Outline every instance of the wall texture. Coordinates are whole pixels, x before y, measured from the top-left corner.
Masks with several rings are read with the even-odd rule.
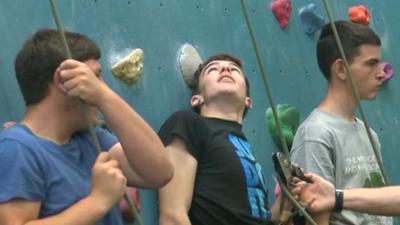
[[[72,0],[56,2],[65,29],[83,33],[94,39],[102,49],[103,76],[107,83],[115,90],[157,130],[168,116],[176,110],[189,107],[188,102],[190,93],[182,78],[177,61],[181,44],[188,42],[193,44],[204,58],[218,52],[231,52],[244,60],[246,73],[250,81],[254,106],[246,118],[244,128],[264,169],[269,188],[274,187],[271,153],[277,149],[273,144],[265,125],[264,113],[269,104],[266,97],[265,90],[239,0],[120,0],[116,1],[104,0]],[[298,108],[302,121],[324,96],[326,84],[316,65],[315,44],[319,33],[309,36],[303,32],[297,11],[303,6],[314,2],[317,6],[316,12],[326,18],[322,1],[297,0],[293,1],[293,10],[290,23],[286,30],[281,30],[269,8],[270,0],[253,0],[248,2],[249,12],[261,53],[269,78],[276,103],[287,103]],[[17,52],[26,38],[40,27],[55,27],[52,19],[48,1],[28,0],[2,0],[0,4],[0,83],[0,124],[9,120],[17,120],[23,115],[24,105],[14,76],[13,61]],[[364,104],[368,120],[380,137],[384,162],[392,185],[400,182],[397,146],[397,132],[400,126],[400,106],[396,104],[400,97],[399,79],[395,77],[381,92],[377,100]],[[399,17],[400,2],[395,0],[376,1],[372,0],[342,0],[331,2],[334,15],[336,19],[347,19],[347,8],[352,5],[363,4],[370,9],[372,16],[370,26],[381,36],[383,43],[383,60],[391,63],[396,71],[400,71],[399,62],[395,60],[400,54],[395,47],[395,38],[400,36],[400,31],[395,24]],[[122,55],[132,48],[142,48],[145,54],[144,73],[140,81],[133,85],[127,85],[113,77],[109,69],[117,57]],[[142,194],[144,223],[150,225],[157,224],[156,196],[152,190],[144,190]]]

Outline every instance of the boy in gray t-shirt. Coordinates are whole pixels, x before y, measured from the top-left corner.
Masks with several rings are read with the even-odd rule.
[[[356,100],[352,93],[350,82],[347,77],[343,61],[336,46],[331,27],[328,23],[322,30],[317,46],[317,57],[319,66],[328,82],[327,94],[320,104],[300,126],[295,136],[291,152],[292,161],[303,167],[305,171],[316,173],[334,184],[336,188],[371,187],[383,186],[384,184],[378,163],[367,135],[363,122],[355,117],[355,112],[357,104]],[[345,51],[361,100],[374,100],[382,83],[384,73],[379,65],[380,61],[380,39],[369,27],[345,21],[337,21],[335,23]],[[367,225],[392,224],[392,218],[375,216],[351,211],[344,210],[338,213],[314,215],[314,218],[318,224],[344,224]],[[380,145],[376,133],[372,131],[376,146],[380,149]]]

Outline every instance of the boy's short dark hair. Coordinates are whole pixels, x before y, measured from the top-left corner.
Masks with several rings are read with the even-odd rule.
[[[243,65],[241,61],[241,60],[237,57],[233,55],[225,53],[221,53],[214,55],[209,58],[204,62],[200,64],[194,74],[194,84],[192,88],[192,96],[198,94],[199,94],[199,81],[200,76],[203,71],[203,70],[210,62],[218,60],[230,61],[236,64],[242,71]],[[244,75],[246,87],[246,96],[250,98],[250,85],[248,80],[246,76]],[[198,113],[200,112],[200,108],[198,107],[193,107],[193,110]],[[243,118],[247,113],[248,109],[246,107],[244,111]]]
[[[364,25],[359,24],[347,21],[336,21],[335,24],[338,33],[347,59],[351,63],[354,58],[359,54],[359,47],[363,45],[371,45],[380,46],[381,44],[380,38],[378,36],[372,29]],[[325,78],[329,81],[331,77],[331,67],[334,62],[341,57],[333,32],[331,25],[328,22],[322,29],[317,45],[317,58],[319,67]]]
[[[64,49],[58,31],[53,29],[41,29],[31,36],[24,44],[22,48],[17,55],[15,61],[15,67],[16,77],[26,105],[31,105],[36,104],[43,100],[47,94],[49,85],[52,81],[54,72],[58,67],[67,57],[64,52]],[[99,59],[101,55],[100,50],[96,44],[90,39],[82,34],[64,31],[73,59],[81,61],[92,59]]]

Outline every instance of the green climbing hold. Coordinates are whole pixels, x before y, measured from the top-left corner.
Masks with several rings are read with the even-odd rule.
[[[385,186],[385,184],[382,177],[380,173],[376,172],[372,172],[369,174],[369,178],[366,179],[364,185],[365,188],[369,188],[380,187]]]
[[[283,135],[290,150],[292,144],[295,133],[299,125],[299,114],[298,110],[294,107],[287,104],[281,104],[283,105],[277,104],[277,112],[282,128]],[[266,111],[266,123],[272,138],[275,144],[282,150],[281,143],[279,137],[279,133],[276,127],[276,123],[273,114],[272,109],[268,108]]]

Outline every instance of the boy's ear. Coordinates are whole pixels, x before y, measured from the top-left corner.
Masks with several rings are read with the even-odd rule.
[[[60,70],[57,68],[53,75],[53,79],[52,82],[56,88],[60,91],[65,94],[67,94],[67,93],[66,89],[65,89],[60,77]]]
[[[253,105],[252,99],[250,97],[246,97],[245,102],[245,106],[247,109],[251,109]]]
[[[346,71],[345,67],[344,62],[342,59],[336,59],[332,66],[332,71],[331,75],[333,76],[337,76],[340,80],[346,80],[347,78]]]
[[[204,99],[202,95],[196,94],[198,95],[193,95],[191,98],[190,103],[191,101],[191,106],[193,107],[197,107],[201,106],[204,102]]]

